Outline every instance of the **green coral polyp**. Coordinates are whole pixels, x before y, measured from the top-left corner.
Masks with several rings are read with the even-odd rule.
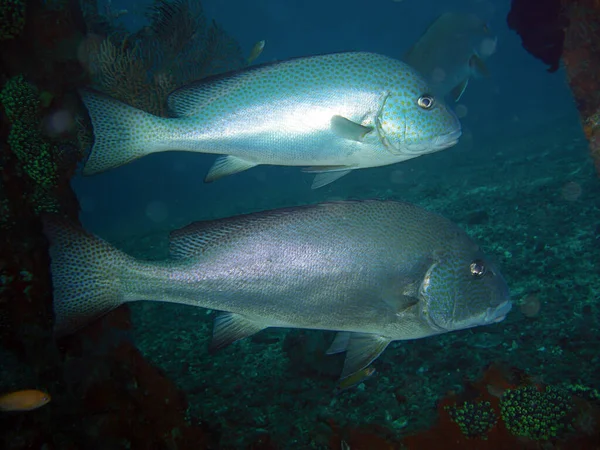
[[[546,440],[559,439],[572,429],[573,415],[573,406],[570,392],[549,385],[545,390],[540,390],[533,385],[505,391],[500,402],[501,415],[508,431],[513,434],[535,440]]]
[[[8,142],[12,151],[19,161],[23,169],[43,193],[48,193],[58,180],[56,159],[53,145],[46,140],[40,132],[40,97],[38,89],[33,85],[29,83],[21,76],[16,76],[8,81],[0,93],[0,100],[11,124],[11,128],[8,138]],[[34,206],[38,209],[41,197],[40,195],[33,195]]]
[[[461,405],[447,406],[445,408],[449,413],[450,417],[459,427],[464,435],[470,438],[479,438],[486,439],[489,431],[494,427],[497,422],[498,418],[489,402],[465,402]]]
[[[20,35],[23,29],[25,24],[26,4],[26,0],[1,0],[0,5],[0,41],[14,38]]]

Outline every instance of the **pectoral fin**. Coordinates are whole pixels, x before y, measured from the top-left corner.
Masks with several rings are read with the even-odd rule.
[[[469,82],[469,78],[467,76],[461,83],[454,87],[451,91],[451,96],[454,101],[457,102],[459,101],[465,91],[467,87]]]
[[[214,324],[213,337],[210,346],[211,351],[219,350],[234,342],[250,336],[266,328],[262,325],[254,322],[238,314],[230,313],[221,313],[216,318]]]
[[[212,182],[226,176],[241,172],[256,166],[257,164],[238,157],[228,155],[230,156],[222,156],[218,158],[210,169],[204,180],[207,183]]]
[[[334,115],[331,120],[331,127],[334,133],[345,139],[361,142],[367,134],[371,132],[375,128],[361,125],[346,118],[338,115]]]
[[[352,333],[346,349],[347,353],[341,378],[345,378],[358,371],[366,367],[380,355],[391,341],[389,338],[379,335],[360,333]]]

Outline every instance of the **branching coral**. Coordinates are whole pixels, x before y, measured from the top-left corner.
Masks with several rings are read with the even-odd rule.
[[[158,0],[148,14],[151,25],[130,36],[116,31],[103,38],[99,36],[89,38],[82,48],[81,57],[91,76],[94,87],[131,105],[158,115],[166,115],[165,99],[172,90],[189,82],[219,73],[244,67],[245,62],[238,44],[219,27],[214,21],[208,24],[200,3],[192,0]]]

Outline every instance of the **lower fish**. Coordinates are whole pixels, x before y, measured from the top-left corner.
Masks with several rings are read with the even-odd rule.
[[[58,336],[71,333],[124,303],[145,300],[185,304],[221,311],[215,320],[211,347],[218,349],[270,327],[328,330],[338,331],[328,353],[347,352],[341,378],[346,378],[370,365],[392,341],[420,338],[502,321],[511,308],[507,285],[498,269],[463,230],[443,217],[411,204],[392,201],[367,200],[336,202],[268,211],[210,221],[193,223],[170,234],[170,258],[162,261],[147,261],[133,258],[80,228],[52,216],[44,218],[44,230],[49,239],[54,296],[55,331]]]
[[[380,54],[350,52],[298,58],[269,64],[252,66],[240,71],[207,78],[178,89],[169,95],[167,102],[171,117],[157,117],[93,91],[81,91],[82,99],[89,113],[94,131],[95,141],[83,171],[83,175],[90,175],[123,165],[152,153],[168,151],[184,151],[224,155],[217,159],[204,180],[208,182],[261,165],[297,166],[316,174],[312,187],[318,188],[334,181],[356,169],[389,165],[448,148],[456,144],[461,134],[460,122],[441,100],[436,98],[423,78],[407,64]]]

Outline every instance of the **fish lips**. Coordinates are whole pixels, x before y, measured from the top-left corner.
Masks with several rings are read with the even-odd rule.
[[[437,136],[434,140],[434,146],[437,150],[441,150],[456,145],[458,141],[462,134],[462,130],[459,129],[443,135]]]
[[[507,300],[495,308],[489,308],[487,312],[484,320],[486,324],[498,323],[504,320],[512,308],[512,302],[509,300]]]
[[[432,153],[451,147],[457,144],[459,139],[462,134],[462,130],[460,128],[448,133],[436,136],[428,142],[421,144],[406,147],[402,152],[407,154],[418,155]]]

